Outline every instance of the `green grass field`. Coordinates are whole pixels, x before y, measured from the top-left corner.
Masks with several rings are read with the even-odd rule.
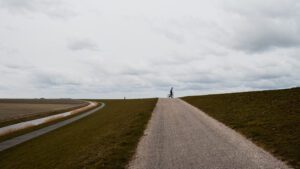
[[[140,137],[141,137],[157,101],[157,99],[137,99],[133,100],[100,100],[107,105],[101,110],[81,120],[42,136],[0,153],[0,163],[1,169],[10,168],[20,168],[25,169],[40,168],[44,169],[63,168],[91,168],[116,169],[125,167],[134,153]]]
[[[226,94],[184,97],[182,99],[204,111],[211,116],[238,131],[255,142],[255,143],[276,155],[278,157],[288,162],[289,164],[298,169],[300,168],[300,88],[295,88],[291,89],[267,91],[250,92]]]

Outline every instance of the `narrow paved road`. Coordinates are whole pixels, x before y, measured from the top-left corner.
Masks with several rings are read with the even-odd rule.
[[[201,111],[185,102],[179,99],[159,99],[151,119],[145,132],[145,135],[140,142],[135,156],[129,165],[129,169],[283,169],[290,168],[282,162],[278,160],[268,153],[255,145],[236,132],[210,117]]]
[[[103,108],[106,105],[103,103],[101,103],[101,106],[97,107],[96,108],[84,113],[68,119],[40,129],[34,131],[11,139],[7,140],[3,142],[0,142],[0,152],[7,149],[15,146],[22,143],[37,137],[47,133],[64,126],[79,120],[89,115],[90,115]]]

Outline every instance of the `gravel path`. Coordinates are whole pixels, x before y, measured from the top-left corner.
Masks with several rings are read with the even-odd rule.
[[[185,102],[179,99],[159,99],[159,100],[143,137],[138,146],[137,151],[135,156],[129,165],[128,169],[285,169],[289,167],[236,132],[210,117],[201,111]]]
[[[40,129],[34,131],[17,137],[10,139],[0,143],[0,152],[7,149],[15,146],[22,143],[47,133],[64,126],[76,121],[77,121],[103,108],[105,105],[103,102],[102,105],[85,113],[79,115],[68,119]]]

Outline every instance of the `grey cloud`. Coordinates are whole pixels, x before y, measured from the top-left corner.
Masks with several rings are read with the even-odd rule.
[[[1,0],[0,2],[0,6],[3,8],[5,8],[9,10],[10,11],[14,12],[18,12],[35,11],[36,10],[36,6],[35,8],[36,1],[28,0]]]
[[[51,17],[58,18],[68,18],[76,15],[75,12],[67,8],[65,4],[64,4],[62,0],[0,0],[0,8],[6,9],[9,12],[16,14],[17,14],[40,13],[45,14]]]
[[[223,0],[209,1],[201,0],[188,3],[184,1],[152,1],[146,4],[141,3],[137,6],[130,3],[123,3],[121,8],[115,7],[115,2],[91,0],[84,4],[79,0],[0,0],[0,36],[2,41],[0,45],[0,72],[2,80],[0,86],[0,97],[22,96],[27,97],[63,97],[92,98],[149,97],[165,97],[171,86],[175,87],[175,96],[225,92],[293,87],[300,84],[300,72],[299,9],[298,0],[287,0],[283,4],[282,0],[269,0],[265,1],[253,0]],[[51,17],[62,17],[69,12],[75,11],[80,15],[64,22],[58,22]],[[16,29],[7,30],[4,26],[8,26]],[[42,17],[44,14],[50,17]]]
[[[210,39],[219,38],[218,36],[220,35],[224,35],[224,31],[222,27],[216,23],[202,19],[198,17],[190,16],[182,16],[184,17],[180,17],[174,18],[175,17],[160,19],[162,18],[151,18],[153,19],[145,18],[144,21],[149,25],[153,32],[157,33],[157,34],[161,35],[170,40],[180,44],[188,42],[192,40],[198,40],[202,38]]]
[[[0,54],[3,56],[9,56],[14,55],[19,53],[18,49],[17,49],[14,47],[7,47],[1,44],[0,45]]]
[[[260,17],[275,18],[273,19],[282,18],[289,19],[295,17],[295,15],[299,15],[300,14],[299,7],[299,1],[297,0],[285,0],[283,4],[283,0],[267,0],[263,2],[262,1],[254,0],[234,1],[236,0],[227,0],[223,2],[224,8],[228,9],[230,11],[251,17],[255,16]]]
[[[248,52],[260,52],[268,50],[272,48],[276,48],[277,47],[281,48],[290,47],[295,47],[300,45],[300,37],[298,36],[300,32],[300,25],[296,25],[283,22],[278,22],[281,24],[268,22],[267,21],[261,24],[257,22],[251,21],[247,29],[243,29],[239,34],[235,36],[235,42],[234,47],[238,49],[244,50]],[[258,25],[253,28],[248,29],[250,25]]]
[[[163,35],[163,36],[172,41],[175,41],[177,43],[184,43],[185,39],[185,38],[182,32],[180,33],[167,29],[157,28],[153,28],[153,30],[159,34]]]
[[[297,87],[295,86],[291,86],[291,84],[285,80],[288,80],[286,79],[278,79],[274,80],[266,79],[258,79],[260,80],[252,81],[252,82],[247,84],[247,86],[254,90],[262,90],[273,89],[284,88]]]
[[[265,80],[274,80],[282,78],[287,78],[291,75],[286,72],[276,72],[276,74],[273,70],[273,72],[259,72],[261,73],[257,72],[253,73],[248,72],[243,79],[245,82],[250,81],[257,81],[262,79]]]
[[[294,0],[288,0],[287,2],[283,3],[279,0],[272,1],[268,2],[248,0],[238,2],[234,0],[227,0],[221,3],[224,4],[220,19],[224,21],[215,20],[208,20],[198,17],[183,17],[160,19],[155,18],[146,20],[154,32],[158,33],[171,40],[178,43],[199,43],[200,46],[204,38],[205,40],[204,45],[211,43],[215,45],[220,45],[223,47],[244,51],[248,53],[256,53],[263,52],[278,48],[283,48],[298,47],[300,44],[300,20],[300,1]],[[223,51],[216,51],[222,53]]]
[[[70,87],[73,86],[77,86],[81,85],[80,81],[77,79],[72,78],[64,73],[64,72],[59,73],[55,73],[50,71],[46,71],[40,68],[33,66],[28,65],[12,64],[2,64],[4,65],[0,65],[0,72],[4,77],[7,76],[11,78],[16,78],[16,80],[21,80],[20,76],[21,77],[27,80],[31,83],[30,86],[34,86],[41,89],[44,88],[48,88],[66,86]],[[17,83],[13,85],[20,85]]]
[[[2,85],[0,85],[0,90],[5,91],[5,90],[9,90],[10,89],[6,86]]]
[[[32,78],[34,82],[33,85],[39,88],[49,88],[65,86],[71,87],[72,86],[79,86],[80,84],[80,82],[79,81],[66,76],[63,74],[54,73],[48,72],[43,72],[39,70],[37,70],[32,73]]]
[[[94,51],[98,51],[99,49],[97,44],[91,40],[87,39],[80,39],[78,40],[69,40],[68,44],[68,48],[71,50],[75,51],[86,50]]]
[[[300,36],[298,36],[300,32],[300,1],[294,0],[289,0],[282,3],[282,1],[272,1],[268,2],[247,0],[238,2],[228,0],[232,3],[225,4],[225,10],[226,10],[238,15],[232,22],[232,29],[231,34],[228,38],[228,41],[225,40],[225,43],[230,44],[236,49],[251,53],[264,52],[276,48],[281,48],[298,47],[300,44]]]
[[[221,83],[225,81],[225,79],[223,78],[219,78],[215,76],[209,76],[205,75],[201,74],[203,75],[198,75],[198,77],[194,77],[189,80],[185,80],[184,79],[185,83],[189,83],[193,84],[197,83],[199,84],[210,85],[218,83]]]
[[[2,75],[7,74],[5,75],[21,74],[24,72],[32,71],[30,70],[34,69],[34,67],[27,65],[22,65],[14,63],[6,63],[8,64],[2,63],[4,64],[0,65],[0,72]]]
[[[298,66],[291,63],[287,63],[283,64],[279,62],[276,64],[266,60],[262,62],[261,61],[260,65],[249,62],[248,64],[248,68],[242,64],[238,66],[229,65],[225,64],[218,67],[214,67],[211,69],[204,69],[207,71],[191,71],[183,73],[179,76],[175,77],[177,81],[182,82],[176,88],[182,91],[191,90],[201,92],[205,92],[213,90],[216,91],[221,89],[223,91],[234,91],[234,89],[247,90],[258,90],[265,89],[284,88],[296,86],[297,83],[300,83],[297,73],[298,72],[299,74],[300,70],[296,67]],[[228,65],[231,69],[226,68]],[[289,59],[283,59],[287,61]]]
[[[4,65],[5,67],[11,70],[18,71],[30,70],[34,68],[34,67],[27,65],[13,64],[8,64]]]
[[[140,69],[138,68],[131,67],[129,68],[124,69],[121,73],[120,71],[120,74],[125,75],[137,76],[141,75],[143,76],[147,74],[152,73],[150,70],[148,70],[141,68]]]

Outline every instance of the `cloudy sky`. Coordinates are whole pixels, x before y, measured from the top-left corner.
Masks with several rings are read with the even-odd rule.
[[[170,87],[174,86],[176,96],[204,94],[213,93],[271,89],[300,86],[300,0],[245,0],[241,1],[233,0],[153,0],[149,1],[139,0],[111,0],[107,1],[87,0],[0,0],[0,97],[62,97],[85,98],[158,97],[166,96]]]

